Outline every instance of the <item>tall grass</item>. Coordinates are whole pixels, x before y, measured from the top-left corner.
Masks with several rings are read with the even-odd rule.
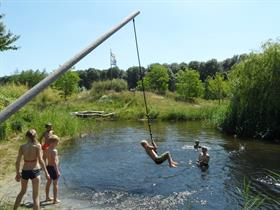
[[[0,110],[1,110],[6,106],[8,105],[15,100],[24,93],[28,90],[27,86],[21,85],[17,85],[13,83],[8,84],[2,85],[0,87]]]

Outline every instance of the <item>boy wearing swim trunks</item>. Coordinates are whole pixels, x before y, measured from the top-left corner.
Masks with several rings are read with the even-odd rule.
[[[140,143],[144,148],[146,152],[156,164],[161,164],[165,161],[168,160],[170,168],[171,167],[177,167],[178,162],[173,161],[169,152],[166,152],[162,154],[159,156],[156,151],[158,147],[157,146],[154,141],[152,141],[152,145],[149,144],[147,140],[142,140]]]
[[[61,202],[57,199],[58,189],[58,179],[60,175],[60,171],[58,165],[59,164],[58,153],[56,147],[58,145],[59,141],[59,137],[55,135],[53,135],[49,137],[49,146],[47,150],[46,151],[47,167],[46,167],[51,179],[47,181],[45,190],[46,194],[46,201],[52,201],[52,199],[54,204]],[[53,184],[53,199],[49,197],[49,192],[51,184],[52,182]]]

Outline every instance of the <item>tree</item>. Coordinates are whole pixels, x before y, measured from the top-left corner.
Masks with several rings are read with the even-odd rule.
[[[280,77],[280,43],[267,42],[263,47],[263,53],[251,53],[246,59],[235,65],[229,77],[233,96],[230,103],[229,109],[224,121],[221,125],[225,131],[242,136],[261,138],[280,138]]]
[[[129,68],[128,68],[126,72],[127,74],[127,79],[128,87],[129,89],[133,89],[137,87],[137,84],[138,82],[141,78],[141,73],[139,69],[139,67],[131,67]],[[141,70],[144,75],[145,70],[146,72],[145,68],[141,67]]]
[[[219,63],[218,63],[216,59],[212,59],[208,61],[207,61],[200,70],[200,79],[203,81],[205,81],[207,77],[208,76],[214,77],[213,76],[217,73],[215,72],[219,72],[221,71],[221,67]]]
[[[69,71],[65,73],[54,83],[54,87],[58,90],[61,91],[61,95],[64,97],[65,101],[69,95],[70,97],[74,92],[78,90],[78,83],[80,79],[78,73],[74,71],[70,71],[69,69]]]
[[[4,24],[1,20],[4,16],[0,14],[0,51],[12,50],[16,50],[19,48],[16,46],[12,44],[19,39],[19,36],[15,35],[14,35],[9,31],[7,32]]]
[[[213,77],[208,76],[205,82],[205,98],[208,99],[218,99],[220,104],[220,100],[226,97],[229,91],[229,86],[227,80],[226,82],[222,73],[216,73],[216,74],[213,79]]]
[[[95,81],[99,81],[101,76],[101,71],[97,69],[91,68],[88,69],[83,71],[84,70],[80,70],[76,72],[78,73],[80,78],[79,85],[80,88],[84,88],[83,87],[89,90],[90,89],[92,88],[92,83]]]
[[[198,72],[194,70],[189,69],[185,71],[182,70],[177,73],[176,78],[176,90],[179,96],[184,99],[189,99],[194,97],[198,97],[202,95],[204,88],[203,90],[203,85],[200,79],[199,78],[200,76]]]
[[[165,94],[168,88],[168,83],[169,79],[168,70],[167,68],[159,64],[154,64],[149,67],[148,72],[144,78],[144,84],[146,89],[154,92],[160,94]]]
[[[35,71],[31,69],[29,70],[22,71],[18,74],[12,75],[10,79],[10,81],[14,82],[18,84],[26,85],[30,88],[34,86],[42,80],[47,76],[47,74],[45,70],[41,71],[37,69],[36,71]]]

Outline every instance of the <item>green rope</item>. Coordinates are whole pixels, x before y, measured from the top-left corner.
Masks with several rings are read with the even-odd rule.
[[[143,95],[144,99],[145,108],[146,112],[146,116],[148,121],[148,125],[149,131],[151,142],[153,142],[153,139],[151,127],[151,121],[149,116],[149,112],[147,104],[146,94],[145,91],[144,82],[143,77],[144,79],[144,74],[141,68],[140,58],[138,46],[136,30],[135,24],[135,20],[133,19],[134,32],[136,47],[138,60],[138,64],[140,73],[142,88]]]

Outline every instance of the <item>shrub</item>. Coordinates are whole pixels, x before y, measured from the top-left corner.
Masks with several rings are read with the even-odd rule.
[[[120,92],[124,91],[128,89],[127,83],[125,80],[119,79],[115,79],[111,80],[101,81],[95,82],[93,83],[91,91],[91,95],[99,97],[105,93],[107,91],[108,91],[112,90],[116,92]]]
[[[11,129],[14,131],[18,132],[22,132],[23,124],[23,122],[19,120],[17,120],[11,123]]]

